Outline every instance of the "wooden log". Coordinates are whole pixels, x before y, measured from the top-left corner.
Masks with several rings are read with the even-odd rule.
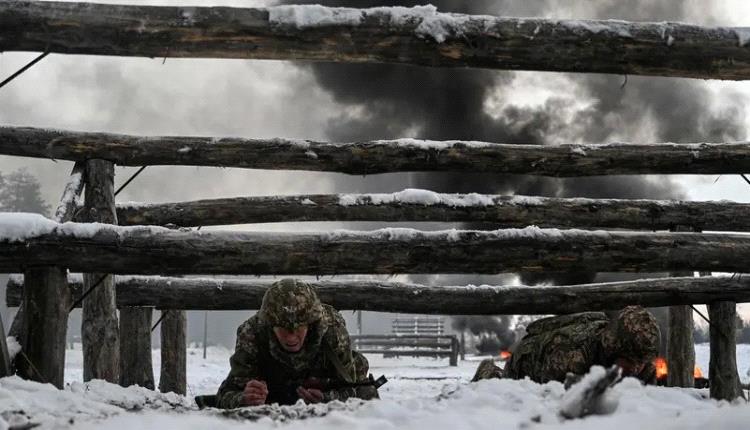
[[[32,380],[44,383],[50,383],[60,389],[64,388],[65,353],[68,315],[70,304],[70,292],[67,287],[66,270],[58,267],[46,267],[42,269],[29,269],[24,274],[24,289],[25,305],[23,334],[24,338],[21,343],[23,352],[16,360],[16,367],[20,376]]]
[[[177,310],[165,310],[166,313],[161,323],[161,370],[159,384],[159,390],[162,392],[173,392],[184,395],[186,394],[186,315],[185,311]]]
[[[1,317],[0,320],[0,377],[3,377],[12,375],[12,363],[10,358],[9,353],[8,347],[6,339],[6,333]]]
[[[25,296],[31,298],[41,298],[42,302],[29,305],[35,310],[27,314],[25,305],[21,304],[11,328],[23,351],[28,349],[28,353],[18,359],[24,362],[16,365],[22,375],[38,381],[49,380],[59,388],[63,388],[65,361],[65,348],[68,314],[67,308],[70,304],[70,295],[68,287],[66,270],[59,267],[40,267],[27,269],[26,274],[30,276],[30,287],[36,290]],[[85,163],[77,162],[74,166],[55,213],[55,221],[60,222],[67,222],[73,219],[77,200],[83,190]],[[41,329],[50,334],[41,339],[31,337],[24,331],[30,327],[34,333]],[[56,298],[60,301],[57,306],[49,302],[50,298]],[[31,369],[36,366],[41,375]],[[37,364],[30,363],[29,359]]]
[[[736,340],[735,336],[736,324],[736,303],[728,301],[716,301],[708,304],[710,347],[709,376],[710,384],[710,396],[715,399],[732,401],[738,397],[744,397],[740,384],[736,361]]]
[[[450,141],[424,141],[408,139],[346,143],[332,143],[303,140],[196,137],[148,137],[16,127],[0,127],[0,154],[8,155],[69,160],[105,159],[124,166],[159,165],[186,165],[341,172],[356,175],[411,171],[462,171],[513,174],[530,174],[560,177],[625,174],[737,174],[750,171],[750,142],[705,144],[642,143],[535,145]]]
[[[695,386],[694,378],[695,354],[693,334],[694,330],[693,311],[691,307],[684,305],[680,306],[671,306],[668,310],[668,333],[661,334],[667,337],[667,355],[666,359],[668,371],[667,378],[667,386],[691,388]],[[693,272],[673,272],[669,275],[675,277],[693,277]],[[673,227],[672,231],[694,231],[689,227],[683,225]]]
[[[430,6],[411,9],[339,9],[316,6],[287,6],[253,9],[218,7],[169,7],[109,5],[84,3],[16,1],[0,2],[0,51],[47,51],[55,53],[120,56],[226,58],[401,63],[437,67],[476,67],[496,69],[607,73],[688,77],[706,79],[748,79],[750,75],[750,52],[745,48],[746,30],[739,28],[705,27],[676,23],[635,23],[619,21],[574,21],[528,18],[509,18],[438,13]]]
[[[83,274],[84,290],[91,293],[83,300],[82,325],[82,337],[84,381],[95,379],[102,379],[112,383],[120,383],[120,363],[119,326],[115,301],[114,278],[105,271]],[[86,181],[84,214],[86,221],[113,224],[117,223],[115,210],[114,187],[114,165],[110,162],[102,160],[89,160],[86,165]],[[96,270],[96,266],[90,266],[87,270]]]
[[[61,198],[55,213],[55,221],[62,223],[74,220],[77,209],[80,210],[76,201],[81,194],[86,182],[84,177],[85,173],[86,163],[80,161],[75,163],[68,182],[65,187]]]
[[[30,216],[8,219],[14,229],[28,228],[29,223],[34,223],[36,231],[23,238],[0,241],[0,272],[14,273],[33,265],[58,265],[76,271],[96,270],[105,273],[128,274],[305,274],[314,275],[422,273],[479,273],[599,271],[657,272],[675,270],[742,272],[750,256],[750,236],[739,234],[620,232],[543,229],[534,227],[491,231],[446,231],[424,232],[408,229],[386,229],[368,232],[338,231],[323,233],[229,232],[177,231],[156,227],[135,227],[97,226],[70,223],[57,224]]]
[[[120,385],[125,387],[136,385],[153,390],[155,389],[152,361],[151,341],[152,307],[122,307],[119,314],[120,326]]]
[[[454,336],[451,340],[451,352],[449,364],[451,366],[458,366],[459,347],[459,343],[458,339]]]
[[[693,312],[691,306],[671,306],[669,309],[669,332],[662,335],[668,335],[667,346],[667,364],[668,368],[667,381],[667,386],[676,387],[695,387],[694,379],[695,355],[693,333],[694,329]]]
[[[639,305],[651,307],[685,304],[701,304],[716,300],[731,300],[739,303],[750,302],[750,276],[735,277],[725,277],[644,279],[632,281],[576,285],[539,287],[523,286],[470,287],[462,286],[434,286],[384,281],[310,281],[323,301],[341,310],[356,310],[402,313],[456,315],[541,314],[563,314],[587,311],[620,309],[628,305]],[[126,277],[117,277],[117,303],[119,307],[144,306],[166,309],[209,310],[258,310],[270,282],[252,279],[244,280],[229,280],[188,278]],[[8,284],[6,300],[9,307],[19,303],[23,286],[22,279],[11,277]],[[82,289],[80,280],[73,275],[71,285],[73,299],[79,297]],[[420,335],[388,335],[383,338],[415,339]]]
[[[750,210],[750,204],[724,201],[690,201],[558,198],[466,194],[462,195],[440,194],[422,190],[408,190],[391,194],[350,194],[247,197],[150,204],[117,204],[117,217],[120,225],[163,225],[172,224],[184,227],[257,223],[315,221],[440,222],[463,222],[486,223],[505,228],[535,225],[540,227],[669,230],[677,226],[690,226],[700,231],[705,227],[715,231],[750,231],[750,217],[745,216]]]

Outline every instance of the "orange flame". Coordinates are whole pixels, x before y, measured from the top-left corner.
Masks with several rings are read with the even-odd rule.
[[[662,357],[657,357],[653,363],[656,369],[656,373],[657,379],[661,380],[667,378],[668,372],[667,361]],[[694,371],[694,377],[695,379],[699,378],[703,378],[703,374],[701,368],[695,364]]]
[[[500,358],[505,361],[509,359],[512,355],[512,353],[510,351],[504,350],[500,352]]]
[[[653,363],[656,369],[656,375],[657,379],[661,379],[666,378],[668,373],[666,360],[662,357],[658,357],[654,359]]]

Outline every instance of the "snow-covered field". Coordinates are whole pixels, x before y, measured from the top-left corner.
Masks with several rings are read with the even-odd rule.
[[[746,429],[750,420],[750,404],[738,402],[732,405],[707,399],[707,390],[644,387],[634,380],[625,380],[607,393],[601,408],[609,413],[578,420],[564,420],[558,415],[565,392],[560,383],[537,384],[529,381],[497,380],[468,384],[477,363],[476,359],[464,361],[457,367],[449,367],[446,360],[369,357],[373,375],[385,374],[390,381],[380,389],[382,400],[370,402],[352,401],[330,405],[250,408],[239,415],[227,416],[220,411],[198,411],[192,401],[193,395],[213,393],[226,373],[230,351],[222,348],[210,348],[205,361],[201,349],[190,349],[188,356],[188,397],[156,393],[137,387],[124,388],[99,381],[81,384],[81,350],[68,350],[67,389],[59,392],[50,386],[24,381],[14,377],[0,379],[0,430],[30,428],[30,424],[41,424],[40,428],[69,429],[157,429],[278,428],[364,429],[427,428],[433,430],[463,428],[472,429],[497,428],[656,429]],[[750,345],[741,345],[738,349],[738,365],[743,381],[750,381]],[[697,364],[708,371],[708,345],[697,345]],[[158,375],[159,353],[154,350],[154,368]]]

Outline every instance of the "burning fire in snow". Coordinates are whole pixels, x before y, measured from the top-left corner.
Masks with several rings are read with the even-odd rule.
[[[653,363],[656,369],[656,375],[657,379],[662,379],[666,378],[668,373],[666,360],[662,357],[655,358]]]
[[[657,357],[653,362],[656,369],[656,375],[658,380],[666,379],[668,372],[667,364],[666,360],[662,357]],[[694,368],[694,378],[703,378],[703,373],[699,366],[696,365]]]
[[[500,359],[504,361],[506,361],[510,358],[512,354],[510,351],[504,350],[500,352]]]

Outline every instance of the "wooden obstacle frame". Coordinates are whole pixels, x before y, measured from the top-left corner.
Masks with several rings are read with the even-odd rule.
[[[474,171],[566,177],[623,174],[739,174],[750,171],[750,143],[534,145],[408,139],[346,143],[297,140],[178,136],[134,136],[1,126],[0,154],[76,161],[54,220],[22,237],[0,241],[0,271],[26,274],[9,282],[8,304],[23,306],[11,334],[19,335],[27,359],[38,365],[26,377],[62,384],[68,306],[83,304],[84,375],[116,382],[133,363],[120,363],[120,358],[140,355],[120,353],[117,306],[157,308],[169,315],[171,340],[165,357],[178,357],[164,389],[179,390],[184,382],[184,309],[227,309],[243,298],[243,308],[256,309],[265,287],[254,282],[130,276],[209,274],[280,275],[549,272],[586,269],[603,271],[744,272],[750,253],[750,240],[746,235],[701,232],[750,232],[749,205],[740,203],[484,196],[405,192],[388,195],[267,196],[148,205],[115,205],[113,166],[183,165],[341,172],[356,175],[414,171]],[[580,72],[743,80],[750,79],[750,46],[746,46],[746,30],[681,24],[498,18],[441,14],[429,8],[329,11],[343,20],[295,21],[292,6],[259,9],[112,5],[13,1],[0,2],[0,52],[33,51],[60,54],[405,63],[420,66]],[[736,303],[750,301],[750,285],[743,277],[689,277],[560,287],[436,287],[394,283],[323,282],[315,287],[343,309],[442,314],[514,314],[559,313],[618,308],[629,304],[658,305],[708,304],[711,318],[711,396],[728,400],[738,396],[733,328]],[[500,230],[427,232],[405,229],[315,234],[222,233],[172,230],[159,227],[302,221],[360,221],[483,222],[499,225]],[[145,333],[151,318],[142,312],[124,312],[131,331]],[[28,332],[57,329],[52,343]],[[670,337],[689,328],[684,319],[671,327]],[[674,357],[673,365],[692,370],[691,362]],[[73,276],[54,276],[68,271],[87,272],[80,280]],[[94,341],[106,339],[108,348],[93,348]],[[85,186],[84,207],[75,205]],[[91,229],[91,221],[113,224]]]

